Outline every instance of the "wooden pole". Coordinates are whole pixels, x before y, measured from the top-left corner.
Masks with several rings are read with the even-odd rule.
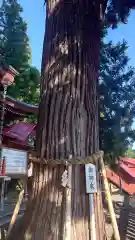
[[[1,227],[1,238],[2,240],[6,240],[5,232],[3,227]]]
[[[104,164],[103,159],[104,158],[100,157],[101,173],[102,171],[103,182],[105,190],[105,192],[107,200],[109,212],[111,219],[113,230],[115,240],[120,240],[120,236],[118,228],[115,214],[113,206],[110,192],[109,187],[108,181],[106,175],[106,170]]]
[[[27,185],[27,178],[26,176],[23,180],[23,184],[24,192],[24,200],[27,201],[28,200],[28,196]]]
[[[5,183],[5,179],[6,178],[2,177],[2,183],[1,196],[1,209],[3,212],[4,208],[4,195]]]
[[[71,193],[72,179],[72,167],[70,164],[68,167],[68,188],[66,188],[66,212],[65,227],[65,235],[64,240],[70,240],[71,238],[71,213],[72,215],[71,210],[71,197],[72,191]]]
[[[96,233],[95,218],[94,203],[94,194],[89,194],[89,202],[90,216],[90,228],[91,236],[91,240],[96,240]]]
[[[7,235],[7,240],[9,235],[10,234],[12,229],[15,222],[20,209],[21,204],[23,199],[24,194],[24,190],[22,190],[19,195],[18,201],[16,205],[11,219],[8,230]]]

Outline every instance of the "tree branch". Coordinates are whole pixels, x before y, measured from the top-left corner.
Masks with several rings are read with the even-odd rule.
[[[104,16],[107,6],[107,4],[108,0],[104,0],[102,5],[103,7],[103,14]]]

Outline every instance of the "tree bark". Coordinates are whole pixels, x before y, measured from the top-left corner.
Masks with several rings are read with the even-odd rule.
[[[51,159],[67,158],[79,156],[82,158],[98,150],[98,97],[97,93],[100,43],[100,6],[98,1],[80,0],[65,1],[63,0],[47,0],[46,25],[46,29],[43,48],[42,70],[41,89],[41,100],[39,110],[37,136],[37,149],[38,155],[42,158]],[[40,166],[34,163],[33,192],[32,197],[27,208],[19,234],[19,240],[42,240],[46,239],[62,240],[66,239],[66,235],[64,227],[66,207],[66,197],[65,190],[61,185],[61,177],[64,170],[64,166],[52,167],[43,165],[41,160]],[[86,240],[90,239],[89,220],[89,207],[88,196],[85,189],[85,173],[84,166],[72,166],[71,194],[71,227],[70,240]],[[100,225],[99,212],[101,213],[101,195],[95,195],[95,207],[97,230],[97,239],[105,239],[103,232],[99,226]],[[15,228],[10,238],[15,240]]]

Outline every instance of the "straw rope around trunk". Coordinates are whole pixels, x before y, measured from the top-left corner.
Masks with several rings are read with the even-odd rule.
[[[115,240],[120,240],[120,237],[118,228],[115,214],[112,203],[110,191],[108,185],[108,181],[106,175],[105,166],[103,160],[103,155],[104,155],[103,151],[99,151],[83,159],[78,157],[69,159],[43,159],[38,157],[33,154],[30,154],[29,156],[29,160],[33,161],[31,162],[46,164],[51,166],[54,167],[58,166],[59,164],[67,166],[76,165],[76,164],[79,165],[90,164],[88,163],[96,164],[98,161],[99,163],[101,174],[102,179],[103,177],[103,183],[105,188],[105,192],[107,199],[108,204],[108,208],[112,224],[113,231]],[[69,185],[65,187],[68,189],[70,189]]]
[[[74,158],[64,159],[60,158],[62,159],[43,159],[37,156],[33,153],[31,154],[30,152],[29,156],[29,160],[31,160],[33,162],[51,165],[66,165],[66,166],[69,165],[77,164],[82,165],[91,163],[95,164],[102,156],[103,158],[103,151],[98,151],[100,152],[94,153],[90,156],[83,158],[78,157]]]

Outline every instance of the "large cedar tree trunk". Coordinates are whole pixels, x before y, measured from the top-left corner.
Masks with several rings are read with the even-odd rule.
[[[99,61],[100,39],[100,8],[99,1],[81,0],[47,0],[46,27],[43,49],[41,90],[41,100],[39,110],[37,138],[37,149],[38,155],[47,159],[51,159],[67,158],[79,156],[83,158],[98,150],[98,99],[97,94]],[[33,193],[22,222],[21,227],[15,238],[15,230],[13,230],[10,240],[27,240],[66,240],[66,235],[64,229],[64,225],[66,208],[65,204],[66,200],[65,190],[61,185],[61,177],[64,170],[64,166],[51,167],[43,165],[41,160],[41,164],[34,164]],[[90,240],[89,217],[89,207],[88,196],[85,189],[85,175],[84,166],[72,166],[72,173],[71,196],[71,232],[69,240]],[[104,239],[101,230],[102,214],[100,214],[100,219],[97,217],[102,207],[98,197],[95,196],[96,225],[98,234],[97,239]]]

